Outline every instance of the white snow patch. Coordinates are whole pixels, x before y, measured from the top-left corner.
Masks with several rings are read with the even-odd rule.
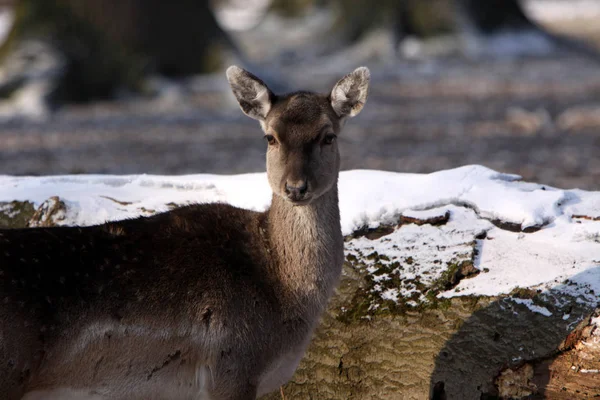
[[[3,8],[0,7],[0,46],[4,42],[8,35],[13,24],[14,20],[14,14],[13,10],[7,7]]]
[[[411,210],[403,211],[402,214],[403,216],[413,218],[420,220],[430,220],[436,218],[443,217],[449,209],[445,208],[441,208],[437,208],[425,210]]]
[[[524,0],[523,5],[526,13],[531,16],[536,20],[543,21],[548,21],[586,19],[591,19],[600,17],[600,3],[596,0],[533,0]]]
[[[242,31],[254,28],[262,21],[271,4],[271,0],[228,0],[230,1],[217,3],[213,9],[218,22],[224,29],[236,31]]]
[[[360,170],[342,172],[339,181],[342,231],[346,235],[363,228],[376,228],[383,224],[396,225],[401,214],[424,220],[450,212],[450,221],[440,226],[406,224],[392,233],[373,241],[363,237],[346,242],[346,253],[366,256],[375,252],[388,258],[378,260],[379,266],[369,260],[364,263],[387,299],[395,299],[397,290],[399,296],[414,296],[419,282],[423,284],[434,282],[451,264],[474,257],[474,266],[482,272],[470,279],[463,279],[457,287],[439,295],[445,297],[461,295],[503,295],[518,287],[573,295],[583,302],[597,304],[600,291],[600,220],[600,193],[577,190],[561,190],[538,184],[521,182],[518,176],[499,173],[481,166],[466,166],[429,174],[413,174]],[[67,215],[60,223],[66,225],[89,225],[167,210],[174,205],[208,202],[225,202],[244,208],[261,211],[269,207],[271,192],[264,173],[227,176],[201,174],[182,176],[131,175],[127,176],[92,175],[33,177],[0,176],[0,201],[29,200],[37,206],[52,196],[59,196],[67,205]],[[499,222],[520,228],[535,227],[540,229],[535,233],[512,232],[493,226]],[[392,280],[402,282],[394,287],[388,286]]]
[[[600,219],[600,197],[597,192],[591,192],[575,189],[568,192],[572,197],[563,204],[563,211],[567,216],[578,218],[585,217],[595,219]]]
[[[553,315],[552,314],[546,307],[539,306],[535,304],[534,304],[533,300],[529,299],[514,298],[510,298],[510,300],[518,304],[520,304],[524,305],[530,310],[535,313],[538,313],[548,317]]]
[[[462,281],[458,286],[461,295],[494,295],[509,292],[517,287],[530,288],[534,287],[546,290],[552,289],[575,295],[583,295],[590,301],[594,301],[595,293],[600,293],[600,242],[593,239],[595,234],[600,232],[600,222],[574,223],[567,216],[562,216],[554,222],[538,232],[526,234],[510,232],[495,228],[488,231],[486,239],[480,241],[479,254],[475,260],[475,267],[480,270],[487,269],[488,273],[479,275],[475,279]],[[576,284],[571,286],[563,283],[568,279]]]
[[[390,300],[397,301],[398,299],[399,293],[397,289],[386,289],[381,295],[381,297],[385,300]]]
[[[600,373],[600,370],[598,369],[582,369],[584,368],[580,369],[579,368],[578,372],[583,373],[589,373],[596,374]]]
[[[171,176],[145,175],[127,175],[121,176],[99,175],[51,176],[39,178],[0,176],[0,201],[25,200],[31,201],[37,206],[50,197],[57,195],[67,204],[68,212],[61,225],[91,225],[169,210],[170,205],[181,205],[201,203],[226,202],[239,207],[261,211],[265,210],[270,203],[270,191],[264,173],[232,176],[203,175]]]
[[[481,166],[467,166],[428,174],[407,174],[377,171],[356,170],[342,173],[339,186],[341,191],[340,202],[344,234],[365,227],[374,228],[383,223],[390,223],[405,210],[425,210],[449,204],[468,205],[478,212],[481,217],[500,220],[520,225],[524,228],[543,224],[552,220],[560,214],[557,205],[568,197],[565,191],[558,190],[541,185],[519,182],[520,176],[499,173]]]
[[[397,289],[400,297],[424,300],[422,285],[428,287],[441,277],[450,265],[470,260],[474,250],[473,243],[476,236],[494,227],[490,222],[478,218],[473,210],[452,205],[423,212],[409,210],[405,214],[413,216],[418,215],[435,216],[450,213],[450,218],[447,223],[439,226],[408,224],[377,240],[371,240],[365,237],[354,239],[346,243],[346,254],[354,257],[365,265],[366,270],[371,274],[376,285],[374,285],[373,292],[383,299],[387,299],[386,290]],[[388,287],[393,280],[401,282],[393,288]]]

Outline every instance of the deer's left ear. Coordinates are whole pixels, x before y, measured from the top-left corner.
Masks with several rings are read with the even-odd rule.
[[[338,117],[342,118],[347,116],[352,117],[356,116],[362,109],[366,103],[370,78],[370,72],[368,68],[364,67],[359,67],[351,73],[347,75],[337,82],[331,93],[331,104]]]
[[[243,112],[250,117],[263,122],[271,108],[274,95],[269,89],[263,81],[247,71],[237,66],[231,66],[227,69],[226,74],[232,90]]]

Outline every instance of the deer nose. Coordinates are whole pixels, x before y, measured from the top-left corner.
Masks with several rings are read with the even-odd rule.
[[[288,197],[293,200],[300,200],[305,194],[307,190],[307,180],[297,180],[299,181],[286,182],[285,187],[285,191]]]

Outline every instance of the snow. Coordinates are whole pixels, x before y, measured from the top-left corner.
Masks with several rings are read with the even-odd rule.
[[[530,310],[533,312],[541,314],[545,316],[550,316],[553,314],[545,307],[544,307],[534,304],[533,300],[529,299],[511,298],[510,299],[510,300],[518,304],[520,304],[524,305]],[[563,317],[563,320],[569,319]]]
[[[579,369],[578,372],[581,373],[589,373],[596,374],[600,373],[600,370],[598,369]]]
[[[541,21],[571,20],[582,19],[591,19],[600,17],[600,3],[596,0],[533,0],[525,0],[523,4],[525,11],[536,20]]]
[[[14,19],[14,12],[10,8],[6,7],[4,8],[0,7],[0,44],[2,44],[7,37],[9,33],[13,23]]]
[[[236,31],[244,31],[256,27],[264,17],[267,10],[271,2],[268,0],[229,0],[231,1],[217,3],[214,9],[216,19],[223,28]]]
[[[464,281],[459,286],[462,294],[493,295],[500,293],[507,293],[518,287],[549,289],[562,285],[565,280],[571,278],[579,281],[579,274],[587,274],[585,281],[590,281],[593,290],[600,294],[600,268],[591,269],[595,266],[600,267],[600,242],[594,240],[593,235],[598,233],[600,226],[599,222],[576,224],[566,216],[562,216],[560,219],[536,233],[528,234],[509,232],[496,228],[488,231],[487,238],[479,242],[480,248],[475,265],[478,269],[485,267],[489,272],[477,277],[476,282]]]
[[[39,177],[41,178],[0,176],[0,201],[28,200],[38,205],[51,196],[57,195],[67,204],[68,214],[61,224],[68,225],[90,225],[169,210],[172,205],[183,205],[193,203],[227,202],[239,207],[261,211],[265,210],[270,202],[270,190],[264,174],[249,174],[233,176],[221,176],[205,174],[180,176],[136,175],[113,176],[109,175],[74,175]]]
[[[404,174],[389,172],[380,172],[357,170],[343,173],[339,190],[347,196],[341,196],[342,223],[345,234],[364,226],[375,227],[382,223],[388,223],[405,210],[425,210],[449,204],[468,206],[476,211],[482,217],[488,219],[499,219],[503,221],[518,224],[525,228],[543,224],[557,217],[557,205],[571,195],[566,192],[539,185],[517,182],[519,176],[499,173],[481,166],[466,166],[460,168],[428,174]]]
[[[422,212],[409,210],[402,215],[426,219],[442,216],[450,212],[450,218],[447,223],[439,226],[409,224],[378,240],[371,240],[365,237],[357,238],[346,243],[346,254],[356,257],[377,283],[371,292],[385,300],[390,298],[391,290],[397,290],[402,297],[411,298],[415,301],[425,301],[425,293],[423,286],[428,287],[438,280],[449,265],[472,259],[474,237],[494,227],[489,221],[479,219],[473,210],[456,206],[450,205]],[[396,276],[402,279],[398,285],[393,281]],[[375,253],[385,258],[376,257]],[[396,288],[387,287],[393,284]]]
[[[374,285],[371,293],[386,301],[409,299],[407,305],[426,301],[427,288],[436,283],[451,266],[469,263],[480,273],[440,292],[437,297],[476,295],[493,296],[506,295],[518,288],[527,288],[550,294],[562,293],[588,304],[597,304],[600,290],[600,192],[558,189],[539,184],[522,182],[518,176],[500,173],[481,166],[473,165],[427,174],[411,174],[366,170],[342,171],[339,183],[342,230],[344,235],[390,226],[392,230],[375,239],[362,235],[346,242],[346,255],[357,258],[356,265],[372,275]],[[269,207],[271,193],[264,173],[227,176],[202,174],[179,176],[133,175],[126,176],[86,175],[31,177],[0,176],[0,202],[30,200],[37,206],[52,196],[59,196],[67,206],[65,218],[58,223],[65,225],[89,225],[167,210],[176,205],[206,202],[226,202],[242,208],[263,211]],[[510,298],[542,315],[551,315],[552,311],[526,299]],[[436,224],[427,222],[447,215],[449,220]],[[401,216],[421,221],[417,224],[401,222]]]

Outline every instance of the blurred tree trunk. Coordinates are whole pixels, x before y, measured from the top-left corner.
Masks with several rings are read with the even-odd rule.
[[[408,35],[425,38],[442,34],[457,33],[465,29],[465,22],[476,29],[478,34],[491,34],[506,30],[539,29],[525,14],[519,0],[384,0],[375,4],[368,0],[331,0],[340,11],[337,25],[335,29],[345,42],[353,42],[358,40],[371,30],[385,26],[393,30],[399,41]]]
[[[147,0],[19,0],[16,5],[15,22],[7,40],[0,49],[0,62],[4,61],[11,52],[28,39],[39,40],[48,43],[62,55],[65,68],[55,94],[59,101],[84,101],[100,98],[112,97],[119,88],[140,90],[143,76],[150,72],[173,76],[179,76],[214,71],[221,67],[221,48],[231,45],[231,41],[218,25],[209,7],[208,0],[181,0],[175,1]]]
[[[490,34],[505,30],[510,30],[515,31],[533,29],[535,26],[529,18],[525,14],[520,4],[519,0],[460,0],[465,13],[469,19],[481,33]]]

